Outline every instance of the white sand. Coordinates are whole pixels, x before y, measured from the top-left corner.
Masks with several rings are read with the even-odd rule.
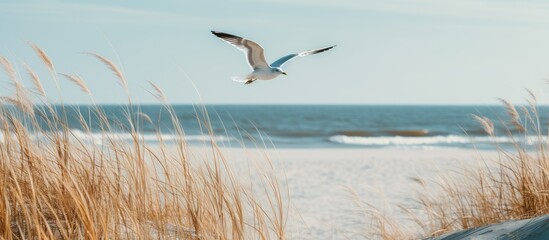
[[[399,204],[414,206],[413,196],[417,194],[416,190],[419,185],[413,178],[421,178],[429,181],[443,175],[459,173],[462,168],[474,164],[482,164],[482,159],[495,159],[497,152],[447,148],[441,149],[349,149],[271,149],[270,150],[227,148],[223,151],[242,177],[249,171],[250,162],[264,161],[266,155],[270,158],[282,184],[289,190],[292,209],[288,226],[289,236],[293,239],[357,239],[357,233],[367,237],[371,230],[370,225],[366,218],[362,217],[355,202],[356,198],[352,197],[348,189],[352,189],[358,195],[359,199],[401,220],[408,217],[395,206]],[[203,152],[206,149],[193,149],[194,153]]]

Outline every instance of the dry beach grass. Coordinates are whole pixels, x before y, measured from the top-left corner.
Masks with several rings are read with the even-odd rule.
[[[483,159],[473,167],[469,166],[458,170],[460,174],[450,176],[443,173],[433,183],[421,178],[416,180],[421,189],[414,198],[417,203],[417,207],[413,209],[405,206],[400,206],[407,215],[422,232],[412,231],[402,227],[401,223],[378,211],[375,206],[371,206],[363,202],[358,203],[366,214],[374,220],[374,234],[383,239],[416,239],[422,237],[432,237],[459,230],[492,224],[514,219],[524,219],[549,214],[549,176],[548,133],[542,132],[542,123],[539,116],[537,100],[530,91],[529,106],[523,106],[518,109],[512,104],[505,100],[501,100],[509,115],[503,120],[499,119],[506,128],[506,135],[515,140],[511,149],[499,145],[494,141],[498,157],[494,158]],[[471,116],[476,119],[490,137],[497,138],[492,120],[482,116]],[[528,146],[518,139],[522,137],[527,138],[534,147]]]
[[[126,127],[131,136],[131,141],[123,141],[110,134],[113,124],[99,106],[93,105],[93,111],[80,114],[82,132],[70,129],[67,123],[66,112],[69,106],[54,107],[47,96],[40,78],[30,67],[25,65],[26,70],[34,85],[32,89],[21,85],[21,77],[7,58],[1,57],[0,63],[14,87],[14,94],[9,97],[3,97],[0,103],[0,238],[5,239],[174,239],[283,239],[285,235],[286,209],[277,179],[266,171],[260,173],[263,189],[252,189],[233,174],[222,151],[213,139],[205,109],[197,107],[198,118],[211,138],[208,159],[198,159],[198,164],[191,162],[193,152],[189,150],[176,115],[170,106],[163,102],[172,119],[177,141],[168,151],[159,131],[158,135],[160,144],[151,146],[145,142],[139,130],[143,121],[151,121],[147,116],[134,110],[128,96],[127,122],[119,124]],[[44,50],[35,45],[31,45],[58,86],[59,76],[52,61]],[[103,56],[90,54],[109,67],[128,95],[128,83],[120,69],[112,62]],[[102,128],[100,145],[82,139],[94,139],[89,124],[84,120],[92,114],[101,121],[94,123]],[[61,74],[75,84],[93,100],[93,95],[81,77],[73,74]],[[153,84],[154,95],[164,102],[165,98],[159,87]],[[258,190],[266,197],[267,201],[256,200]]]

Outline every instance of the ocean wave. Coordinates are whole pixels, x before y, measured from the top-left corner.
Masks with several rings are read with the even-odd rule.
[[[191,142],[206,142],[210,141],[223,142],[236,140],[235,138],[226,136],[192,135],[188,135],[180,136],[176,134],[164,134],[158,135],[154,133],[140,133],[138,136],[139,141],[152,142],[160,142],[160,139],[165,142],[172,142],[180,140]],[[103,142],[112,140],[117,141],[125,141],[129,142],[134,140],[134,136],[129,133],[97,132],[87,133],[77,129],[70,130],[71,136],[74,140],[76,140],[96,144],[103,144]],[[35,133],[30,137],[34,140],[43,140],[48,139],[49,134],[39,133]],[[4,142],[4,137],[0,133],[0,142]]]
[[[311,137],[322,136],[322,132],[318,131],[277,131],[270,134],[274,136],[289,137],[293,137],[297,138],[304,137]]]
[[[384,131],[392,135],[397,136],[402,136],[415,137],[426,136],[431,133],[428,130],[424,129],[419,129],[421,130],[392,130]]]
[[[362,136],[360,137],[370,136],[374,134],[375,133],[371,131],[357,130],[344,130],[342,131],[338,131],[334,133],[337,135],[354,136]]]
[[[546,138],[541,139],[537,136],[529,136],[516,138],[506,137],[492,137],[486,136],[482,137],[462,136],[455,135],[439,136],[417,137],[390,136],[370,137],[364,137],[340,135],[330,136],[329,141],[334,143],[358,145],[379,146],[400,146],[423,145],[453,145],[486,143],[509,144],[518,143],[530,145],[542,142],[547,142]]]
[[[396,130],[372,130],[368,131],[362,130],[346,130],[338,131],[334,132],[334,135],[339,135],[357,137],[383,136],[408,136],[413,137],[426,136],[432,133],[428,130],[427,129],[405,130],[398,130],[394,129]]]

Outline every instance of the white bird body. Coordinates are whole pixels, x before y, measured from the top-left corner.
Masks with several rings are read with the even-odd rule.
[[[245,55],[250,67],[253,71],[250,74],[242,76],[237,76],[232,78],[234,81],[241,82],[248,84],[252,83],[257,80],[271,80],[282,74],[287,75],[281,68],[286,62],[296,57],[301,57],[326,51],[335,47],[335,45],[330,47],[320,49],[310,50],[288,55],[281,58],[269,65],[266,61],[264,55],[264,50],[260,45],[253,41],[229,34],[220,32],[212,31],[213,34],[242,51]]]
[[[251,75],[255,76],[257,79],[264,80],[271,80],[277,77],[282,74],[284,74],[279,71],[277,71],[273,68],[258,68],[254,70]]]

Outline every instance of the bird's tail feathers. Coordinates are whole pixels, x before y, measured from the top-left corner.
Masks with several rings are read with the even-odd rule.
[[[245,83],[253,79],[253,77],[252,76],[248,74],[249,75],[244,75],[230,77],[232,78],[230,79],[236,82],[240,82]]]

